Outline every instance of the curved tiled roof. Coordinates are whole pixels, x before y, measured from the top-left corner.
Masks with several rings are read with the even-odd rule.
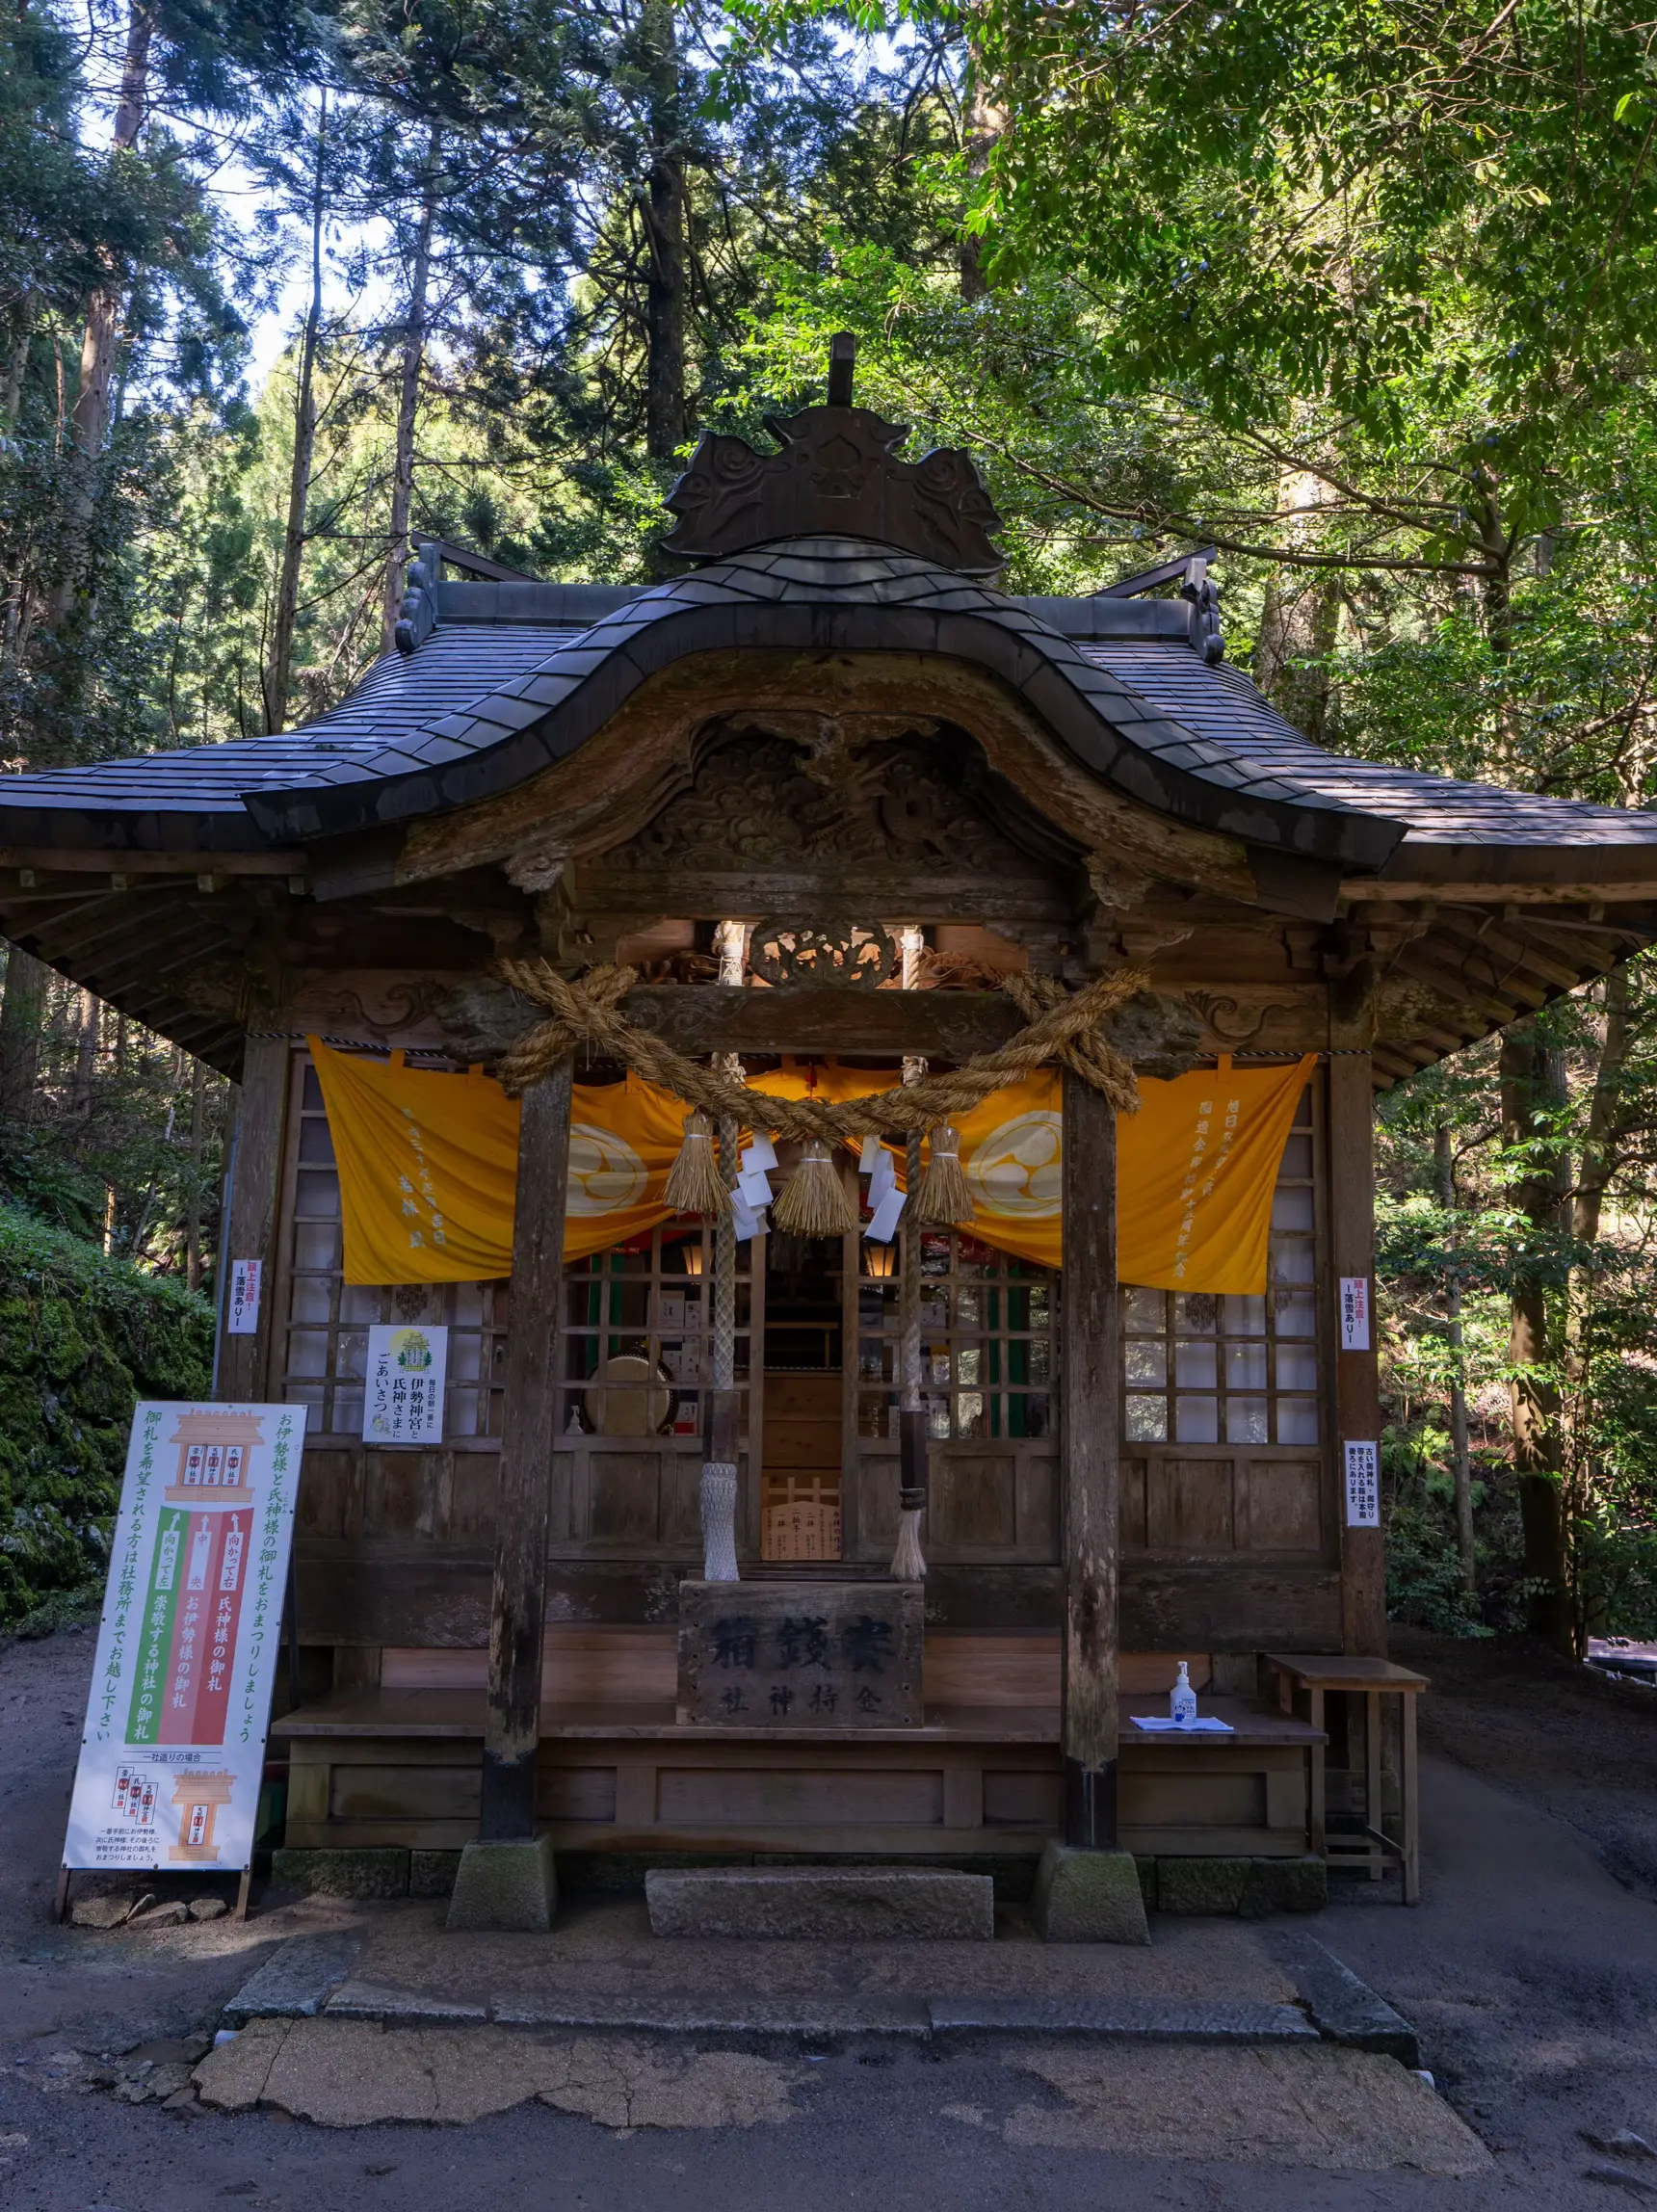
[[[578,749],[652,672],[693,652],[747,647],[933,653],[966,660],[1003,678],[1099,779],[1162,812],[1264,846],[1371,872],[1400,846],[1657,846],[1657,817],[1499,789],[1331,754],[1292,728],[1239,671],[1209,664],[1178,634],[1106,635],[1124,614],[1174,616],[1168,603],[1021,601],[909,555],[859,540],[808,539],[756,547],[637,593],[536,586],[445,588],[447,609],[414,653],[382,656],[346,701],[299,729],[269,737],[30,775],[0,782],[0,841],[10,846],[211,851],[298,844],[354,830],[391,826],[508,789]]]
[[[1087,657],[1063,633],[1006,595],[911,556],[855,540],[809,539],[752,548],[641,593],[516,677],[455,712],[429,720],[375,755],[329,758],[284,791],[266,778],[246,803],[270,836],[289,842],[397,823],[505,791],[575,750],[654,672],[694,652],[745,647],[935,653],[977,664],[1013,685],[1082,763],[1105,782],[1163,812],[1269,847],[1358,868],[1380,866],[1403,836],[1403,825],[1317,791],[1237,743],[1186,728]]]

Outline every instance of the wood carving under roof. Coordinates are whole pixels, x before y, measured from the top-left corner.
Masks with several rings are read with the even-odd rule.
[[[891,864],[894,889],[913,871],[971,872],[989,881],[1032,875],[1033,862],[947,771],[934,747],[917,739],[873,745],[846,757],[844,778],[823,776],[824,755],[782,736],[758,734],[736,738],[702,754],[691,783],[628,841],[603,854],[605,871],[670,867],[781,869],[873,861]]]
[[[665,503],[679,521],[664,547],[690,560],[715,559],[779,539],[825,536],[873,540],[964,574],[994,575],[1005,562],[988,536],[1001,522],[969,455],[961,449],[935,448],[914,462],[898,457],[909,430],[851,403],[850,342],[838,340],[840,379],[831,382],[829,404],[765,421],[781,450],[763,456],[739,437],[706,434]]]

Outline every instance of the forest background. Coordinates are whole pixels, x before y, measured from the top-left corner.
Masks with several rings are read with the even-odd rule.
[[[1620,0],[0,0],[0,757],[7,772],[277,731],[337,701],[387,643],[412,536],[428,533],[548,578],[616,582],[664,575],[662,496],[703,427],[763,439],[763,417],[817,397],[831,330],[857,333],[859,399],[981,459],[1002,515],[1012,591],[1081,592],[1200,544],[1218,547],[1230,651],[1306,734],[1340,750],[1633,808],[1657,800],[1657,27]],[[1590,1633],[1657,1633],[1657,979],[1639,957],[1607,980],[1380,1100],[1388,1559],[1395,1615],[1468,1634],[1529,1627],[1568,1649]],[[227,1087],[13,948],[0,1004],[0,1622],[47,1621],[97,1579],[131,1393],[206,1388]]]

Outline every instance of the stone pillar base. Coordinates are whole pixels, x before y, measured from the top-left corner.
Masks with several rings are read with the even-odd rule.
[[[543,1933],[551,1928],[558,1896],[551,1837],[543,1834],[534,1838],[469,1842],[461,1853],[445,1926],[450,1932],[486,1930]]]
[[[1048,1941],[1148,1944],[1150,1939],[1135,1856],[1128,1852],[1081,1849],[1051,1840],[1045,1844],[1038,1872],[1032,1909],[1038,1932]]]

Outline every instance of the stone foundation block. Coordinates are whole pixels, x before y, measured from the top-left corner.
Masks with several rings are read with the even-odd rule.
[[[408,1895],[409,1884],[409,1851],[394,1847],[279,1849],[273,1854],[273,1885],[321,1895],[358,1899],[382,1899]]]
[[[922,1940],[992,1939],[994,1931],[993,1883],[991,1877],[940,1869],[800,1866],[781,1868],[651,1869],[644,1878],[652,1932],[660,1936],[835,1940],[880,1938]]]
[[[1156,1909],[1170,1914],[1264,1916],[1276,1912],[1310,1912],[1322,1909],[1328,1901],[1327,1870],[1322,1860],[1313,1856],[1292,1857],[1162,1857],[1157,1863]]]
[[[1158,1909],[1165,1913],[1180,1915],[1236,1915],[1242,1909],[1252,1862],[1246,1857],[1159,1857],[1157,1881]]]
[[[447,1897],[453,1892],[461,1856],[460,1850],[410,1849],[408,1892],[410,1896],[420,1898]]]
[[[1247,1917],[1262,1916],[1276,1912],[1309,1913],[1323,1910],[1328,1903],[1328,1868],[1319,1856],[1305,1856],[1288,1858],[1250,1858],[1240,1911]]]
[[[558,1894],[551,1839],[544,1834],[533,1839],[471,1842],[461,1852],[445,1925],[449,1931],[545,1932],[551,1928]]]
[[[1048,1941],[1146,1944],[1150,1941],[1139,1869],[1132,1854],[1071,1847],[1050,1840],[1043,1848],[1031,1910],[1039,1933]]]

